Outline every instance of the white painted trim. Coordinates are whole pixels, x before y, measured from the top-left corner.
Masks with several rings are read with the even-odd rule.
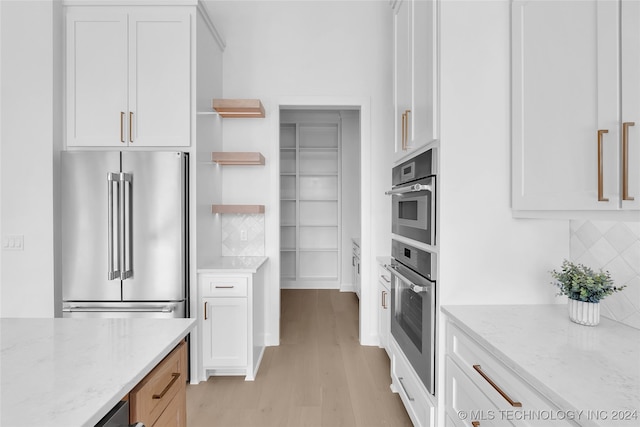
[[[266,250],[274,254],[270,281],[278,287],[272,286],[270,295],[271,299],[270,309],[277,310],[278,320],[280,309],[280,262],[279,249],[280,245],[279,228],[280,209],[279,172],[280,168],[279,135],[280,109],[298,109],[302,108],[317,109],[359,109],[360,115],[361,142],[360,146],[361,160],[361,249],[362,283],[373,283],[373,279],[376,275],[377,264],[372,251],[372,222],[369,213],[371,209],[371,165],[372,157],[371,124],[371,99],[367,97],[300,96],[284,97],[274,100],[270,113],[273,118],[274,142],[271,146],[271,164],[271,181],[275,189],[270,196],[271,214],[265,220],[268,234],[270,230],[276,234],[271,241],[275,243]],[[361,291],[359,336],[361,345],[378,345],[376,290],[370,286],[364,286]],[[267,345],[279,345],[279,321],[273,324],[269,321],[270,336],[275,339]],[[271,313],[270,321],[276,319],[276,313]]]
[[[223,52],[226,48],[226,42],[223,35],[219,31],[213,22],[211,15],[208,8],[205,3],[198,1],[197,6],[197,10],[203,18],[206,24],[208,29],[219,46]]]

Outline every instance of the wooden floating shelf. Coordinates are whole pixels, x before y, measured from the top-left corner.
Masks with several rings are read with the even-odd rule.
[[[212,213],[229,214],[265,214],[265,205],[212,205]]]
[[[212,161],[221,165],[265,165],[265,158],[261,153],[257,152],[212,152]]]
[[[213,99],[213,108],[222,118],[265,118],[265,111],[260,99]]]

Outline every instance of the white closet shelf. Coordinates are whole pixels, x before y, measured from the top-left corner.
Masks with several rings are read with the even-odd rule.
[[[211,157],[212,161],[221,165],[265,165],[265,157],[259,152],[212,152]]]

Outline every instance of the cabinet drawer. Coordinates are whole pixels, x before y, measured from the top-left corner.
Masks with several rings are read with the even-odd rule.
[[[175,395],[165,410],[151,427],[186,427],[186,393]]]
[[[518,416],[527,414],[554,413],[560,410],[560,408],[534,389],[524,380],[492,355],[483,347],[454,324],[447,323],[447,353],[451,358],[468,377],[491,401],[497,409],[508,412],[507,416],[519,417],[512,423],[521,426],[561,426],[578,425],[568,420],[562,420],[548,419],[540,420],[524,418]]]
[[[434,408],[430,403],[426,394],[426,390],[404,357],[399,351],[398,346],[394,343],[392,352],[392,367],[393,381],[404,405],[412,420],[415,426],[419,427],[424,426],[433,426],[433,416]]]
[[[379,282],[388,290],[390,289],[391,277],[390,271],[381,266],[379,266],[378,271]]]
[[[203,297],[246,297],[247,293],[248,279],[245,277],[232,277],[210,276],[203,276],[201,279],[201,291]]]
[[[183,341],[140,382],[130,393],[130,423],[141,422],[148,426],[153,426],[161,415],[168,417],[169,413],[163,415],[168,409],[170,402],[176,398],[185,399],[187,351],[186,343]]]
[[[445,371],[446,381],[446,392],[445,405],[447,415],[451,418],[450,424],[459,427],[473,427],[473,422],[480,423],[479,426],[506,426],[510,427],[513,425],[502,418],[498,409],[491,401],[467,376],[447,355]]]

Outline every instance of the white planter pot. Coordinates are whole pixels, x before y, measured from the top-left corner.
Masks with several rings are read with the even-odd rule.
[[[569,299],[568,302],[568,308],[570,320],[581,325],[592,326],[599,324],[600,316],[600,308],[599,303],[592,303]]]

